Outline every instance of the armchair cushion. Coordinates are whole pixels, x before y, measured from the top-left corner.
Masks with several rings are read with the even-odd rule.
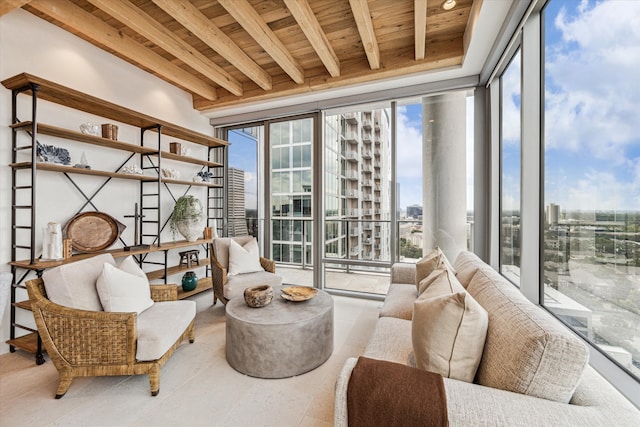
[[[96,286],[104,311],[111,312],[132,312],[141,313],[153,305],[155,301],[151,300],[149,281],[144,273],[135,263],[130,256],[121,263],[120,269],[105,262],[102,274],[97,279]]]
[[[96,311],[102,311],[103,309],[96,287],[96,281],[102,272],[105,262],[115,267],[115,262],[111,254],[102,254],[82,260],[67,264],[51,269],[45,271],[42,276],[47,294],[50,301],[63,306],[78,309]]]
[[[232,299],[236,297],[243,297],[244,291],[246,288],[259,285],[267,285],[276,286],[281,285],[282,281],[281,277],[275,274],[262,270],[258,272],[242,274],[243,275],[228,276],[227,284],[224,287],[224,297],[228,299]]]
[[[196,314],[196,302],[187,300],[160,302],[154,304],[138,316],[137,321],[137,342],[136,359],[139,361],[152,361],[161,358],[174,344],[187,328],[194,319]]]
[[[265,271],[260,263],[259,247],[254,237],[253,239],[243,245],[241,245],[234,240],[231,240],[229,248],[229,262],[228,275],[242,274]]]

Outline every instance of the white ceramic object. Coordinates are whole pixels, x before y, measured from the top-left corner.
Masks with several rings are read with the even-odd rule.
[[[46,227],[43,227],[43,239],[42,260],[59,260],[63,259],[62,236],[61,225],[55,222],[49,222]]]
[[[205,217],[194,217],[192,218],[183,220],[177,223],[177,227],[179,232],[187,241],[192,242],[197,240],[203,233],[206,222]]]

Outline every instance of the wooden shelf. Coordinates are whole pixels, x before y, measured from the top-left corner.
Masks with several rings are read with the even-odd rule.
[[[67,139],[98,146],[143,154],[157,154],[157,150],[132,144],[115,141],[110,139],[69,130],[41,123],[37,123],[37,133]],[[27,121],[14,124],[9,127],[16,128],[14,129],[29,131],[33,122]]]
[[[156,181],[157,177],[145,175],[110,172],[91,169],[75,168],[71,166],[57,164],[36,162],[36,170],[42,170],[63,173],[87,175],[122,179],[126,179],[142,181]],[[16,169],[22,169],[31,168],[32,166],[31,162],[21,162],[17,163],[11,163],[9,166]]]
[[[196,186],[213,187],[218,188],[222,188],[223,186],[218,184],[202,182],[196,182],[184,180],[165,179],[161,179],[163,183],[172,184],[183,185]]]
[[[211,277],[204,277],[206,278],[199,279],[197,287],[193,291],[184,292],[180,286],[178,288],[178,299],[184,299],[196,294],[209,290],[213,288]]]
[[[31,85],[38,85],[37,97],[61,105],[123,123],[141,128],[149,128],[162,125],[162,134],[209,147],[216,147],[230,145],[226,141],[210,136],[176,125],[152,117],[112,103],[27,73],[22,73],[5,80],[1,82],[8,90],[17,90],[30,88]],[[23,92],[31,95],[31,88]]]
[[[31,353],[36,353],[38,348],[37,341],[37,333],[33,332],[17,338],[8,340],[7,339],[6,343]]]
[[[191,265],[190,267],[182,266],[174,266],[167,268],[167,275],[169,276],[188,271],[198,268],[207,266],[211,263],[209,259],[201,259],[197,265]],[[149,280],[164,279],[164,269],[160,269],[152,271],[146,273]]]
[[[193,242],[189,242],[185,240],[161,243],[161,246],[153,245],[147,249],[143,249],[127,251],[121,248],[117,249],[104,251],[96,253],[89,253],[75,254],[71,257],[67,259],[58,261],[40,261],[36,260],[33,264],[29,264],[29,260],[13,261],[8,264],[25,269],[38,270],[50,268],[95,256],[104,253],[110,253],[115,258],[125,257],[131,255],[136,255],[176,249],[193,246],[208,244],[213,241],[210,239],[199,239]]]
[[[221,163],[213,162],[197,158],[175,154],[173,153],[162,151],[161,155],[163,159],[167,159],[172,160],[200,165],[211,167],[220,167],[224,166]]]

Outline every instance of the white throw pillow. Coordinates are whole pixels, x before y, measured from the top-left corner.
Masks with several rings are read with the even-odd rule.
[[[488,325],[488,312],[468,294],[449,270],[444,271],[420,296],[415,302],[412,323],[412,340],[416,365],[420,369],[438,373],[446,377],[472,383],[482,357]]]
[[[436,247],[429,253],[416,263],[416,280],[415,285],[420,293],[420,282],[426,278],[435,270],[439,268],[445,268],[456,274],[455,270],[439,247]]]
[[[48,299],[54,303],[71,308],[94,311],[104,311],[96,289],[96,281],[103,270],[103,264],[108,263],[115,266],[115,262],[111,254],[101,254],[89,258],[67,264],[45,271],[42,276]]]
[[[264,271],[264,270],[260,263],[259,247],[255,237],[242,246],[234,240],[231,240],[229,250],[229,265],[228,274],[231,275],[248,273]]]
[[[105,263],[102,274],[97,278],[96,287],[105,312],[135,312],[139,314],[154,304],[150,296],[150,291],[149,282],[146,276],[142,277],[139,273],[143,271],[136,266],[139,272],[132,268],[131,263],[135,264],[134,260],[128,261],[125,259],[119,268]],[[136,271],[133,274],[127,271]]]

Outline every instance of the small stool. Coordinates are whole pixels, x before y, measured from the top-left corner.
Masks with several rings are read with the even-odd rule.
[[[199,263],[199,250],[194,249],[186,251],[179,252],[180,257],[180,261],[179,266],[182,267],[183,265],[187,267],[197,266]]]

